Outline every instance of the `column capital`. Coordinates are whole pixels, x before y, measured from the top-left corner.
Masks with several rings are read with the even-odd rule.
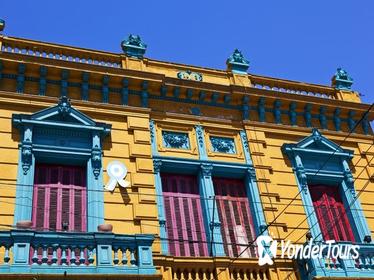
[[[208,177],[210,177],[212,174],[213,166],[212,164],[204,163],[200,165],[201,173],[202,171],[203,176]]]
[[[252,179],[256,179],[256,172],[254,167],[248,167],[246,171],[248,176]]]
[[[153,162],[154,169],[154,173],[159,173],[161,169],[162,164],[162,160],[158,159],[154,159]]]

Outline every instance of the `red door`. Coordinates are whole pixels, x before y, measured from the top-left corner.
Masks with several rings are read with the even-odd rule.
[[[213,178],[213,182],[215,191],[217,208],[221,224],[221,232],[223,239],[225,252],[227,256],[234,257],[240,256],[244,258],[254,257],[256,255],[253,247],[247,248],[247,246],[254,238],[253,220],[250,212],[249,203],[244,184],[242,180],[221,178]]]
[[[313,203],[314,208],[316,213],[323,237],[325,241],[329,240],[342,241],[354,241],[354,235],[341,197],[340,190],[339,186],[311,185],[309,187]]]
[[[33,200],[32,219],[34,228],[38,230],[61,231],[86,231],[86,173],[85,168],[72,166],[43,165],[36,165],[34,183]]]
[[[169,242],[169,251],[172,256],[207,256],[208,254],[204,224],[201,204],[199,190],[197,183],[197,179],[195,176],[168,174],[161,174],[166,220],[166,226]]]

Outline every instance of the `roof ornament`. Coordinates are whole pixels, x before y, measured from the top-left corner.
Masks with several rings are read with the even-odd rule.
[[[139,35],[136,35],[130,34],[128,38],[122,41],[121,44],[122,49],[126,55],[127,56],[142,59],[145,53],[147,46],[142,40]]]
[[[4,20],[0,18],[0,31],[3,31],[5,27],[5,20]]]
[[[58,106],[59,106],[58,108],[59,112],[62,116],[64,118],[69,115],[69,114],[71,110],[71,103],[69,98],[65,96],[63,96],[59,99]]]
[[[339,67],[336,72],[332,79],[332,86],[336,88],[337,89],[350,90],[353,83],[353,79],[348,75],[347,71]]]
[[[226,65],[227,63],[228,70],[230,70],[234,73],[241,74],[247,74],[247,71],[249,67],[249,61],[246,59],[245,58],[241,51],[240,51],[237,49],[235,49],[232,55],[226,60]]]

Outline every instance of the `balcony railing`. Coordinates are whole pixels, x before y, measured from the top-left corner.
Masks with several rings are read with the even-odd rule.
[[[0,244],[3,255],[0,266],[0,274],[19,273],[31,274],[35,273],[56,274],[62,273],[75,274],[140,274],[144,275],[157,274],[153,264],[151,247],[154,239],[153,235],[145,235],[141,234],[131,235],[124,235],[109,233],[100,233],[48,232],[40,232],[28,230],[13,230],[0,232]]]
[[[312,96],[321,98],[332,99],[337,99],[336,92],[332,87],[320,85],[309,84],[300,82],[290,81],[278,79],[252,75],[251,78],[252,85],[254,88],[275,91],[281,93],[298,94],[296,95]]]
[[[18,38],[8,37],[3,36],[1,39],[2,43],[1,52],[20,54],[37,57],[41,57],[58,60],[82,63],[115,68],[121,68],[121,57],[117,54],[107,52],[90,50],[81,48],[78,48],[55,44],[46,43],[37,41]]]
[[[175,257],[155,257],[154,260],[156,266],[161,266],[163,269],[162,273],[163,275],[163,279],[184,280],[214,280],[218,279],[237,280],[247,280],[251,279],[264,280],[269,280],[271,279],[269,271],[269,267],[259,267],[257,258],[249,259],[237,259],[234,263],[231,259],[222,257],[212,258]]]
[[[323,257],[319,259],[310,259],[301,261],[302,266],[305,273],[306,279],[312,279],[315,277],[353,277],[351,278],[359,277],[363,278],[367,277],[370,278],[374,278],[373,269],[374,271],[374,244],[356,244],[360,246],[359,253],[359,257],[356,259],[351,258],[347,259],[343,259],[339,258],[334,259],[326,255],[326,249],[323,253]],[[341,242],[339,245],[343,247],[351,244],[347,242]]]

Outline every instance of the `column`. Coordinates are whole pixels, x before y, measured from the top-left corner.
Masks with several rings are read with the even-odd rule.
[[[160,227],[161,249],[161,253],[165,255],[167,255],[169,251],[168,252],[168,247],[166,225],[166,220],[165,213],[164,202],[162,194],[162,184],[160,172],[162,163],[162,161],[158,159],[154,159],[156,160],[153,160],[154,168],[154,173],[155,185],[157,197],[158,216]]]
[[[214,188],[211,175],[213,167],[211,164],[201,164],[199,175],[199,186],[203,211],[205,217],[204,218],[207,235],[208,245],[208,251],[212,247],[211,256],[225,256],[223,244],[223,239],[221,233],[221,224],[219,219],[217,207],[216,202],[214,199],[215,195]],[[213,245],[210,244],[213,239]]]

